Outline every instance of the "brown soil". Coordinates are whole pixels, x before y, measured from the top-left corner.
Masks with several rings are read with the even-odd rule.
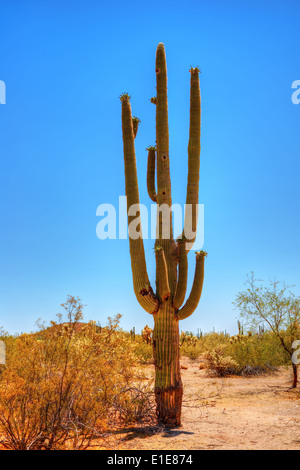
[[[193,361],[187,358],[182,358],[181,363],[185,368],[181,370],[184,387],[184,394],[182,427],[176,430],[166,430],[148,427],[128,429],[124,434],[120,435],[118,449],[155,450],[195,450],[202,449],[223,450],[227,449],[250,450],[281,450],[300,449],[300,390],[291,390],[292,378],[291,371],[284,368],[273,374],[247,377],[209,378],[206,370],[199,370],[199,361]]]

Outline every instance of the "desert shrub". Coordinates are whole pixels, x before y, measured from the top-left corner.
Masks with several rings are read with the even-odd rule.
[[[221,345],[226,345],[228,341],[228,337],[221,333],[212,332],[202,335],[201,338],[197,338],[196,336],[182,332],[180,338],[180,355],[188,357],[194,360],[201,356],[206,352],[214,349]]]
[[[240,311],[240,315],[248,326],[253,330],[266,329],[276,338],[283,351],[284,355],[289,357],[289,361],[293,371],[293,388],[297,388],[298,378],[298,366],[293,359],[293,344],[295,340],[298,340],[300,331],[300,297],[298,297],[291,291],[291,287],[275,279],[266,283],[261,280],[255,279],[253,271],[250,276],[247,276],[246,287],[244,290],[238,293],[234,302],[235,307]]]
[[[148,364],[153,363],[153,349],[151,344],[148,344],[144,342],[141,338],[141,337],[136,336],[135,342],[134,345],[134,351],[141,364]]]
[[[226,348],[226,352],[238,363],[239,369],[239,373],[248,375],[252,372],[253,374],[267,372],[273,370],[277,367],[285,364],[288,359],[285,355],[274,334],[270,332],[266,332],[261,335],[256,334],[242,335],[238,335],[231,338]]]
[[[214,332],[213,339],[209,334],[206,339],[206,344],[215,344],[207,350],[214,356],[215,352],[221,350],[217,356],[231,358],[235,363],[235,367],[229,367],[226,373],[227,375],[231,373],[237,375],[255,375],[263,373],[273,372],[279,366],[288,363],[288,356],[284,354],[284,351],[278,342],[278,340],[272,332],[266,332],[262,334],[254,334],[250,332],[247,334],[240,334],[230,337],[223,337]],[[219,335],[220,340],[219,344],[216,340]]]
[[[155,409],[156,407],[154,397],[153,386],[152,382],[145,383],[141,381],[129,387],[126,387],[115,396],[113,402],[113,408],[116,418],[125,424],[144,423],[152,423],[156,416]]]
[[[228,337],[224,335],[224,333],[211,332],[203,335],[203,336],[199,341],[200,346],[201,350],[202,353],[208,350],[214,349],[220,345],[226,345],[228,341]]]
[[[193,360],[197,359],[200,353],[199,348],[199,344],[196,336],[195,336],[190,332],[181,332],[180,339],[179,337],[180,349],[180,355],[183,356],[188,357]]]
[[[210,332],[212,333],[208,333],[204,334],[200,341],[202,351],[206,351],[215,348],[220,345],[225,344],[227,343],[228,339],[229,338],[222,333]]]
[[[197,359],[200,356],[201,352],[201,351],[198,344],[194,345],[195,344],[191,344],[185,343],[187,344],[183,344],[180,349],[180,355],[183,356],[187,357],[193,360]]]
[[[227,375],[233,374],[238,367],[237,362],[233,360],[230,356],[226,356],[224,351],[224,347],[221,345],[203,354],[207,362],[207,368],[210,373],[219,377],[223,377]]]
[[[244,334],[240,334],[231,337],[223,333],[214,332],[205,334],[198,338],[190,334],[182,333],[180,339],[180,352],[181,356],[186,356],[192,359],[196,359],[204,355],[207,351],[212,352],[221,346],[225,355],[230,357],[238,364],[234,369],[234,374],[241,374],[245,375],[269,372],[274,370],[279,366],[288,364],[290,359],[282,347],[276,335],[269,331],[258,333],[250,332]],[[290,333],[282,331],[283,338]]]
[[[64,447],[82,449],[88,447],[93,439],[103,437],[112,424],[111,419],[117,394],[123,395],[125,390],[136,378],[133,371],[139,365],[131,343],[119,328],[119,316],[109,320],[108,326],[100,331],[92,324],[82,324],[82,305],[79,299],[69,296],[64,306],[69,320],[65,324],[61,315],[58,322],[51,322],[51,328],[44,328],[37,334],[23,334],[14,340],[7,352],[7,362],[2,371],[0,379],[0,436],[4,436],[1,442],[4,447],[10,449],[59,449]]]

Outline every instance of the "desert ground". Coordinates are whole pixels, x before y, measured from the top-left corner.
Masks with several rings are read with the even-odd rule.
[[[207,377],[207,370],[199,370],[199,360],[195,361],[183,357],[181,361],[184,387],[184,398],[182,420],[182,427],[177,430],[166,430],[149,426],[127,428],[125,432],[118,436],[118,448],[125,450],[224,450],[228,449],[247,450],[300,450],[300,391],[291,390],[291,371],[285,368],[280,368],[275,374],[246,377],[237,377],[217,378]],[[147,366],[150,377],[152,371],[152,366]]]
[[[155,425],[135,425],[113,431],[108,435],[106,444],[94,442],[92,449],[129,450],[280,450],[300,450],[300,389],[291,389],[292,377],[291,370],[282,367],[272,374],[246,377],[234,376],[223,378],[210,377],[206,369],[198,369],[202,359],[192,360],[188,358],[182,358],[181,362],[184,393],[181,428],[169,430]],[[154,375],[154,366],[148,364],[145,368],[146,374],[151,381]],[[4,449],[0,444],[0,451]]]

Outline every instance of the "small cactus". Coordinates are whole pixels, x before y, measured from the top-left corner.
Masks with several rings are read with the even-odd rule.
[[[144,342],[148,344],[152,344],[152,337],[153,331],[147,324],[142,331],[142,338]]]

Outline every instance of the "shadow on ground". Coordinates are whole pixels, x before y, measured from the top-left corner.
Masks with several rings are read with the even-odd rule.
[[[148,438],[155,435],[159,435],[164,438],[168,438],[177,436],[182,435],[193,435],[193,432],[184,431],[179,429],[172,429],[157,425],[149,425],[143,426],[138,427],[134,426],[123,428],[114,432],[113,434],[126,434],[120,439],[123,441],[128,441],[132,440],[136,438]]]

